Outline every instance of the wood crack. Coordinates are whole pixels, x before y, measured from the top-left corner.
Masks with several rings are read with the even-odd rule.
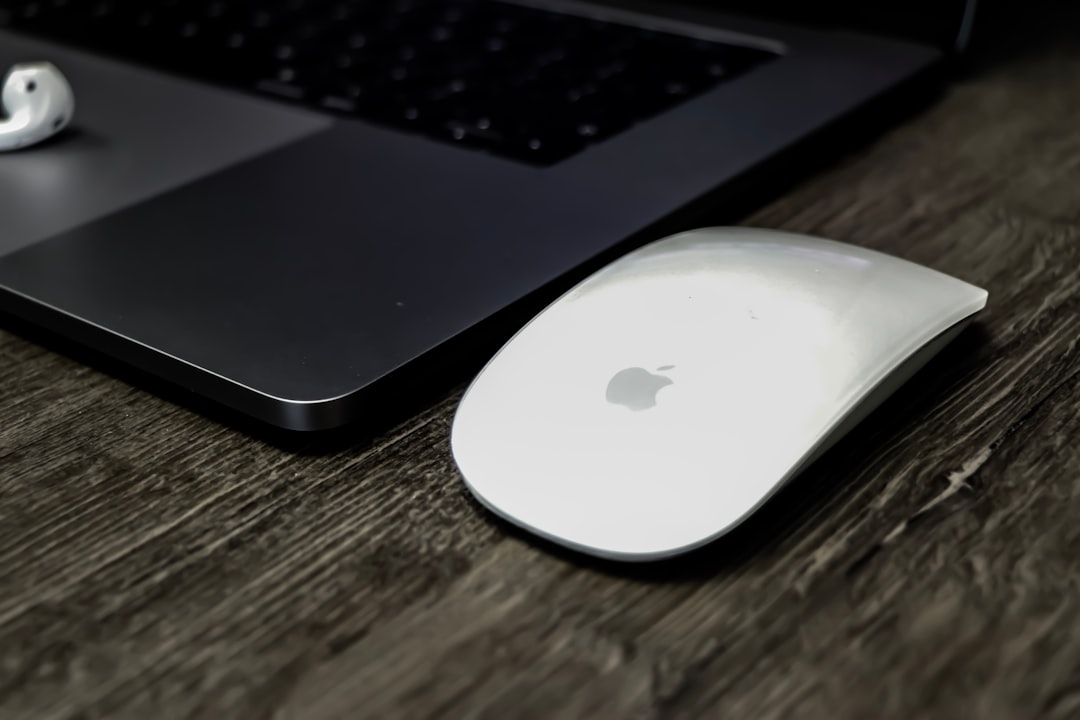
[[[1080,374],[1078,369],[1056,383],[1036,402],[1014,422],[1007,426],[999,436],[973,456],[962,463],[960,468],[949,473],[946,477],[947,487],[909,516],[898,523],[879,541],[872,544],[853,561],[849,564],[845,574],[851,576],[856,574],[869,565],[871,560],[886,547],[893,544],[913,526],[919,523],[943,503],[963,490],[975,492],[974,486],[969,482],[990,459],[1001,445],[1020,430],[1030,418],[1056,397],[1061,390],[1071,387]]]

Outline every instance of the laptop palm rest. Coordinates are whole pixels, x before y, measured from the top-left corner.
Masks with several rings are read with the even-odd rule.
[[[341,125],[0,258],[0,294],[6,307],[27,319],[277,425],[298,429],[330,428],[362,413],[367,387],[615,241],[624,229],[602,225],[590,209],[598,199],[567,189],[563,216],[528,201],[543,176],[523,168],[507,182],[506,162],[477,156],[471,172],[460,177],[411,167],[405,146],[417,142],[386,133],[380,142],[349,141],[348,135],[372,135]],[[469,212],[468,199],[486,195],[493,213]],[[582,218],[572,232],[566,231],[566,216]],[[627,224],[642,221],[628,212]]]
[[[0,31],[0,70],[17,62],[47,59],[58,65],[69,79],[77,96],[73,126],[45,145],[31,150],[0,155],[0,218],[4,218],[0,246],[1,255],[78,226],[331,126],[328,118],[164,75]]]

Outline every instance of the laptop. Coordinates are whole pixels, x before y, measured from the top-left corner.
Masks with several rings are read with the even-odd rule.
[[[72,127],[42,146],[0,156],[0,310],[7,316],[273,427],[304,431],[329,429],[375,418],[480,346],[468,338],[591,267],[657,235],[704,199],[721,206],[740,181],[867,105],[933,73],[970,33],[974,0],[907,2],[608,2],[461,0],[11,0],[0,6],[0,68],[19,61],[50,60],[66,74],[77,96]]]

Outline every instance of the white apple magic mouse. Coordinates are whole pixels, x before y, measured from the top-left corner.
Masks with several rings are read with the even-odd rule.
[[[695,230],[657,241],[621,258],[571,289],[520,330],[483,369],[462,399],[452,426],[452,453],[471,492],[493,512],[540,536],[582,552],[617,560],[652,560],[683,553],[732,530],[788,480],[875,407],[952,338],[986,304],[987,291],[925,267],[859,247],[788,233],[739,228]]]

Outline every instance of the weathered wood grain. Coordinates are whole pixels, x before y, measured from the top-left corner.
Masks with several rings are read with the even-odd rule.
[[[0,718],[438,717],[547,718],[608,717],[1080,717],[1080,363],[1080,41],[1048,31],[1041,39],[967,72],[934,106],[759,210],[747,223],[813,233],[879,248],[988,287],[991,304],[978,323],[738,532],[680,561],[628,568],[587,560],[525,537],[495,520],[468,498],[449,457],[446,437],[460,387],[375,441],[327,452],[295,453],[273,446],[6,332],[0,332]]]

